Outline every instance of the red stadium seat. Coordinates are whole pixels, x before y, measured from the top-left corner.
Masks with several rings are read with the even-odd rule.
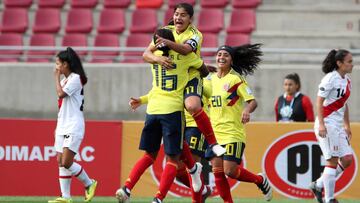
[[[228,4],[228,0],[201,0],[201,2],[200,3],[202,8],[223,8]]]
[[[126,8],[131,4],[131,0],[104,0],[104,4],[103,2],[105,8]]]
[[[38,0],[38,4],[40,8],[62,8],[64,6],[65,2],[65,0],[50,0],[52,1],[46,0]]]
[[[68,14],[67,20],[66,31],[68,33],[88,33],[92,30],[93,22],[92,17],[92,13],[91,9],[71,9]]]
[[[168,8],[166,12],[165,13],[164,18],[163,25],[168,25],[168,24],[173,18],[174,13],[174,9],[172,8]]]
[[[218,36],[217,34],[209,33],[204,33],[203,36],[202,48],[217,48],[218,46]],[[208,52],[202,51],[201,54],[203,56],[215,56],[215,51]]]
[[[30,46],[47,46],[54,47],[55,45],[55,39],[53,34],[35,34],[31,36],[30,41]],[[30,62],[49,62],[49,59],[51,59],[51,57],[55,55],[55,51],[45,51],[29,50],[27,54],[28,58],[27,61]]]
[[[261,2],[261,0],[232,0],[232,4],[233,8],[256,8]]]
[[[199,30],[204,33],[206,32],[217,33],[221,31],[224,26],[224,14],[222,9],[210,9],[204,8],[206,9],[201,9],[199,16],[198,27]]]
[[[59,9],[49,8],[40,8],[36,13],[35,17],[35,21],[33,27],[33,32],[36,33],[44,32],[47,33],[57,33],[60,29],[61,24],[60,15],[60,11]]]
[[[119,40],[119,36],[116,34],[98,34],[95,38],[94,46],[97,47],[112,47],[116,48],[120,46]],[[99,63],[109,63],[113,62],[114,58],[119,55],[119,51],[93,51],[92,54],[92,61],[90,62]]]
[[[0,46],[23,46],[23,43],[22,34],[14,33],[4,33],[0,35]],[[0,62],[18,62],[19,57],[22,55],[23,51],[21,50],[0,50]]]
[[[133,34],[129,35],[126,41],[126,47],[148,47],[149,43],[150,44],[152,35],[148,34],[136,33],[138,34]],[[137,52],[132,51],[128,51],[123,53],[124,58],[122,62],[125,63],[136,63],[143,62],[142,57],[143,51],[135,51]]]
[[[256,21],[255,18],[256,18],[255,13],[253,9],[236,9],[232,11],[230,24],[227,30],[228,33],[251,33],[255,28]]]
[[[226,38],[225,39],[225,45],[234,46],[239,46],[245,44],[250,43],[250,38],[248,34],[236,33],[237,34],[233,33],[235,34],[227,34]]]
[[[62,42],[62,46],[69,47],[87,47],[87,35],[85,34],[67,34],[63,37]],[[77,51],[77,53],[80,57],[81,56],[87,55],[87,51]],[[75,49],[76,51],[76,48]]]
[[[24,33],[26,30],[28,26],[28,14],[26,9],[20,8],[6,8],[3,12],[2,18],[2,22],[1,31],[4,32],[11,32]]]
[[[71,0],[71,7],[74,8],[93,8],[97,5],[98,1],[99,0]]]
[[[32,0],[5,0],[4,3],[5,7],[16,7],[29,8],[31,6],[32,2]]]
[[[101,11],[99,23],[97,31],[98,30],[99,33],[121,33],[124,31],[125,25],[125,16],[123,10],[119,9],[105,9]]]
[[[168,3],[169,4],[169,8],[174,8],[177,4],[182,3],[188,3],[192,5],[193,6],[195,5],[196,1],[197,0],[169,0]]]
[[[163,0],[136,0],[136,7],[139,8],[160,8],[163,4]]]
[[[132,21],[130,29],[131,34],[132,33],[153,33],[158,25],[157,21],[157,17],[156,10],[154,9],[137,9],[133,12],[132,17]]]

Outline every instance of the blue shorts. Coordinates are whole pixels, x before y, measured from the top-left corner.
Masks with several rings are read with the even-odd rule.
[[[203,87],[203,83],[201,78],[200,77],[196,77],[188,81],[188,82],[184,90],[184,99],[185,99],[190,96],[197,96],[201,98],[202,98]]]
[[[204,137],[200,131],[197,127],[186,127],[185,130],[185,136],[186,142],[187,142],[192,153],[193,154],[200,156],[202,158],[206,157],[205,156],[205,152],[208,147],[208,143],[206,141]]]
[[[232,161],[237,162],[235,163],[240,164],[242,160],[242,156],[244,151],[245,145],[243,142],[236,142],[227,144],[223,145],[220,146],[222,146],[226,149],[226,153],[223,156],[223,160]],[[208,147],[206,151],[205,156],[208,159],[210,159],[216,156],[210,148]]]
[[[183,135],[184,129],[184,125],[183,112],[181,111],[168,114],[158,114],[154,115],[146,114],[145,125],[143,129],[139,146],[139,149],[143,150],[149,153],[155,152],[159,151],[161,143],[162,137],[163,139],[165,154],[170,155],[179,155],[182,151]]]

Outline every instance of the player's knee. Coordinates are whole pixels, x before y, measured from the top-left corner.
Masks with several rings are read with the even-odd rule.
[[[202,109],[201,104],[201,102],[199,98],[198,97],[192,98],[190,97],[185,100],[185,107],[187,111],[191,114],[193,114],[201,110]],[[197,101],[198,100],[200,101]]]
[[[344,168],[348,168],[351,164],[353,160],[353,159],[352,155],[347,155],[341,158],[341,163]]]
[[[61,164],[62,166],[63,167],[67,169],[69,169],[73,162],[71,161],[69,161],[63,160]]]
[[[224,170],[225,175],[226,175],[232,178],[237,178],[235,177],[236,175],[236,169],[231,167],[225,167]]]

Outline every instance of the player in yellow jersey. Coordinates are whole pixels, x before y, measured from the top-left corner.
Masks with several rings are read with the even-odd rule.
[[[225,175],[236,180],[255,183],[263,193],[266,200],[270,201],[272,197],[272,190],[265,175],[260,173],[256,175],[242,167],[240,165],[246,142],[246,136],[244,126],[250,119],[250,114],[257,108],[257,103],[244,77],[249,74],[252,74],[261,60],[259,58],[262,54],[259,43],[254,45],[245,45],[237,47],[223,46],[219,47],[216,55],[217,73],[212,75],[210,79],[211,83],[210,118],[219,144],[226,148],[226,153],[221,157],[216,157],[211,150],[207,150],[206,157],[211,159],[212,167],[215,178],[215,183],[220,195],[225,202],[233,202],[230,191],[230,188]]]
[[[146,101],[141,101],[148,103],[146,114],[145,126],[142,132],[139,148],[145,151],[145,155],[138,160],[131,172],[128,179],[125,183],[125,186],[116,191],[116,196],[120,202],[127,202],[130,196],[130,191],[143,173],[155,160],[160,147],[161,141],[163,138],[164,147],[167,160],[161,179],[158,191],[153,201],[155,203],[161,203],[168,191],[175,178],[180,155],[182,151],[184,122],[183,121],[183,92],[188,80],[188,70],[190,67],[199,68],[204,66],[203,62],[194,52],[185,57],[179,58],[176,57],[177,53],[164,47],[160,47],[161,51],[158,50],[154,53],[159,56],[164,55],[173,58],[174,68],[168,70],[157,64],[152,64],[152,75],[153,77],[152,88],[149,93]],[[166,29],[161,29],[156,32],[170,38],[173,36],[170,30]]]
[[[153,51],[157,47],[166,46],[180,54],[176,56],[179,59],[190,53],[195,52],[200,58],[200,50],[202,42],[202,33],[191,23],[194,12],[193,7],[187,3],[180,3],[175,6],[172,22],[171,21],[165,28],[172,30],[176,42],[160,37],[158,37],[155,44],[150,44],[144,53],[143,57],[146,62],[155,64],[159,64],[166,68],[172,68],[172,60],[165,57],[160,57],[154,58]],[[203,111],[201,102],[202,90],[202,81],[198,70],[191,68],[189,72],[190,77],[184,93],[184,98],[185,107],[188,113],[187,119],[193,119],[199,129],[204,135],[211,148],[218,157],[225,153],[225,149],[218,145],[211,125],[210,120],[206,113]]]

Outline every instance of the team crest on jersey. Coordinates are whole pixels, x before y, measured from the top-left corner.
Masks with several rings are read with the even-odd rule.
[[[230,87],[230,84],[226,83],[228,84],[224,84],[223,89],[226,91],[228,91]]]

